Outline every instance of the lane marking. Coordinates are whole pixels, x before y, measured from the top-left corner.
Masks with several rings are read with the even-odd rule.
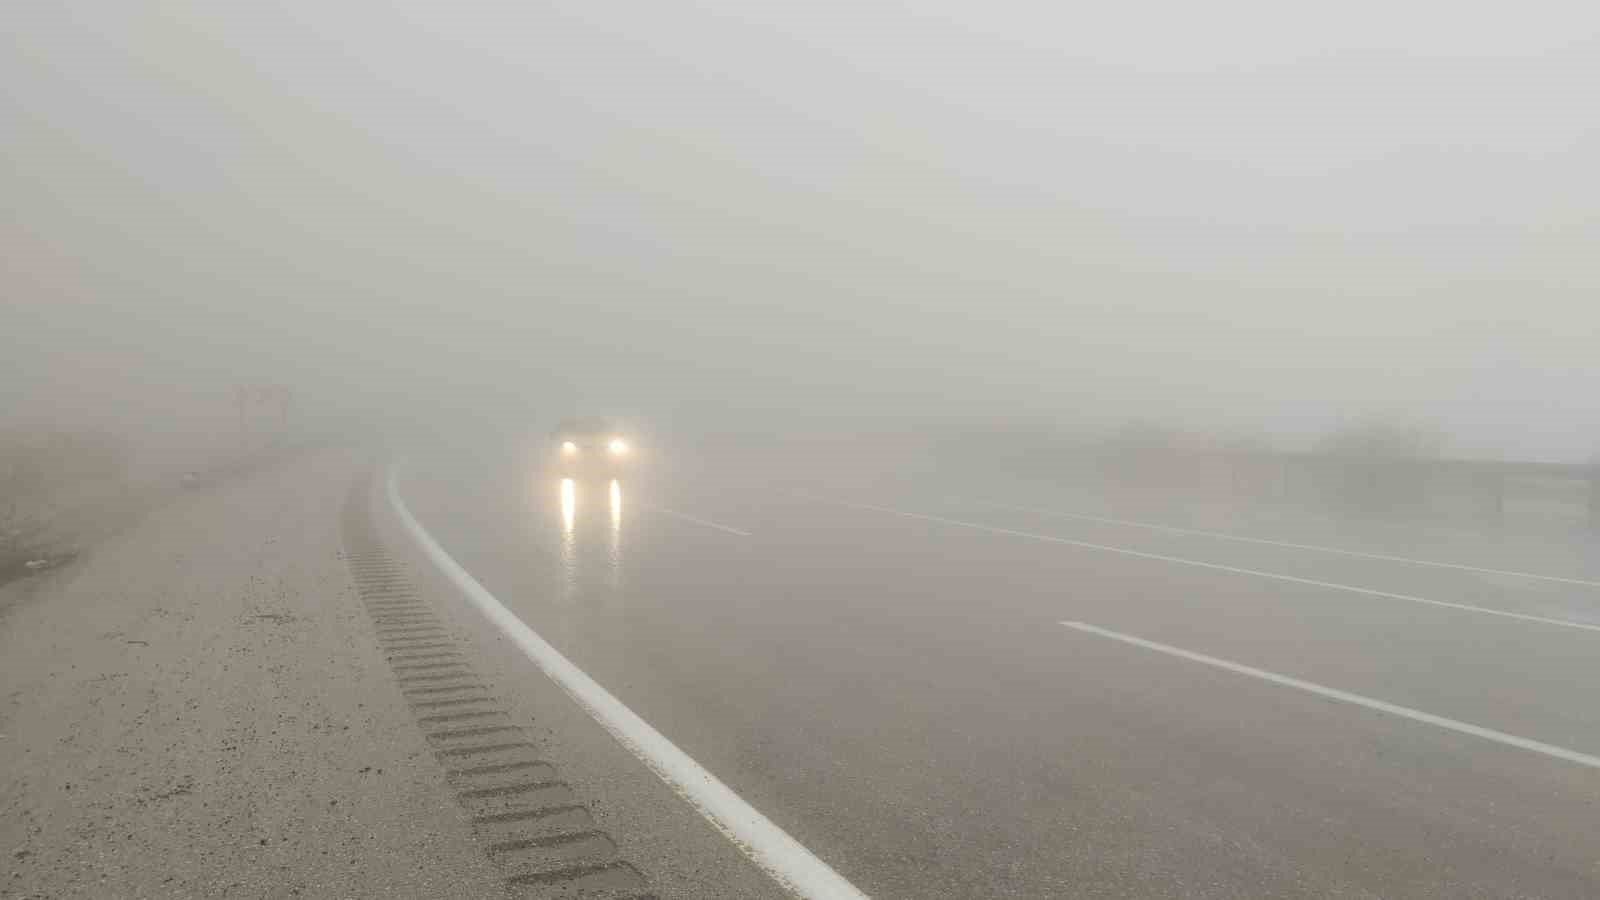
[[[1600,625],[1513,612],[1467,604],[1439,600],[1220,564],[1041,534],[894,509],[886,507],[827,498],[796,491],[799,495],[817,501],[915,519],[1044,542],[1061,544],[1140,558],[1225,572],[1246,575],[1388,599],[1392,599],[1529,622],[1600,633]]]
[[[1430,713],[1293,677],[1272,672],[1081,622],[1060,621],[1066,627],[1241,674],[1396,716],[1424,723],[1570,762],[1594,768],[1600,768],[1600,757]]]
[[[976,500],[962,502],[999,509],[1005,509],[1053,517],[1074,519],[1141,528],[1168,533],[1198,536],[1370,559],[1504,576],[1517,577],[1600,588],[1600,581],[1512,570],[1495,569],[1462,564],[1412,558],[1332,547],[1245,536],[1233,533],[1212,531],[1153,523]]]
[[[673,517],[743,537],[751,537],[751,533],[654,504],[646,503],[640,503],[641,507]]]
[[[433,539],[407,508],[397,489],[397,466],[389,466],[386,480],[389,503],[409,534],[440,571],[491,621],[593,718],[781,886],[800,897],[846,900],[864,900],[867,896],[711,774],[549,644],[492,595]]]

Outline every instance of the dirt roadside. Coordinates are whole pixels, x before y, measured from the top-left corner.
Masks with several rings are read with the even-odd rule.
[[[0,897],[503,896],[497,874],[473,844],[371,636],[340,553],[339,508],[365,461],[351,452],[327,450],[304,455],[155,509],[132,527],[83,552],[69,565],[0,587],[0,874]]]
[[[304,442],[246,452],[221,453],[189,468],[166,466],[158,470],[127,473],[83,485],[75,501],[47,503],[47,512],[17,529],[15,517],[0,526],[0,588],[13,581],[64,565],[88,548],[98,545],[138,524],[144,516],[187,495],[223,489],[237,481],[321,449],[318,444]],[[0,592],[0,616],[14,600],[28,596],[28,591]]]

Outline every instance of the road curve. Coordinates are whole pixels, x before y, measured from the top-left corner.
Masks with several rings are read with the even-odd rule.
[[[1268,534],[1273,543],[1243,543],[952,500],[996,499],[983,481],[812,480],[801,495],[775,473],[723,471],[560,486],[523,463],[491,467],[438,455],[417,457],[398,489],[440,544],[518,618],[777,825],[871,896],[1585,896],[1600,892],[1590,841],[1600,799],[1593,769],[1573,761],[1600,752],[1600,717],[1589,698],[1600,634],[1560,623],[1600,623],[1596,592],[1581,583],[1515,577],[1519,568],[1582,581],[1594,562],[1585,550],[1527,558],[1508,545],[1447,547],[1482,565],[1456,569],[1406,564],[1411,548],[1361,545],[1362,555],[1321,552],[1301,533]],[[1410,718],[1293,687],[1298,682],[1420,713]],[[1192,659],[1108,638],[1107,632],[1186,652]],[[1194,659],[1218,660],[1279,679],[1248,677]],[[1539,745],[1569,751],[1572,760],[1528,750]],[[1016,533],[1052,535],[1063,543],[1021,539]],[[1525,742],[1486,740],[1471,728]]]

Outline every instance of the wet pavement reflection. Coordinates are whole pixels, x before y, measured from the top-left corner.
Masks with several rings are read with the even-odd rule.
[[[575,600],[578,588],[579,563],[576,527],[577,497],[577,487],[574,479],[566,478],[560,482],[560,498],[562,529],[561,536],[561,555],[563,572],[561,600],[564,604],[570,604]]]
[[[560,551],[562,574],[561,604],[568,605],[575,603],[581,595],[586,572],[591,579],[600,574],[595,567],[602,557],[598,554],[599,521],[587,523],[581,514],[585,490],[595,490],[599,485],[585,485],[572,478],[562,478],[559,485],[560,526]],[[604,581],[609,590],[608,596],[615,598],[624,581],[623,524],[624,497],[621,482],[612,478],[607,486],[607,514],[605,522]],[[586,557],[590,560],[587,571],[583,562]]]
[[[621,588],[623,568],[621,543],[623,499],[621,485],[618,480],[612,479],[609,488],[610,510],[610,545],[608,579],[612,588]]]

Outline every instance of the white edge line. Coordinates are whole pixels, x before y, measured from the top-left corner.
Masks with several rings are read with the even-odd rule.
[[[1074,621],[1060,621],[1062,626],[1256,678],[1393,715],[1593,768],[1600,768],[1600,757],[1399,705],[1315,683],[1088,624]]]
[[[1600,588],[1600,581],[1513,570],[1494,569],[1463,564],[1413,558],[1326,546],[1284,541],[1220,532],[1114,518],[978,500],[966,501],[977,505],[1053,517],[1066,518],[1147,529],[1157,531],[1313,551],[1362,558],[1512,577],[1518,577]]]
[[[833,499],[797,492],[801,496],[817,501],[1005,535],[1102,551],[1140,558],[1283,581],[1287,582],[1427,605],[1572,629],[1600,632],[1600,625],[1513,612],[1466,604],[1382,591],[1354,586],[1152,553],[1113,546],[899,510],[891,508]]]
[[[389,466],[386,479],[388,500],[404,527],[430,559],[474,605],[592,717],[780,885],[800,897],[853,900],[867,896],[683,752],[522,622],[461,566],[427,532],[412,515],[397,490],[397,466]]]
[[[649,503],[640,503],[642,507],[674,517],[718,530],[744,537],[751,537],[751,533],[657,505]]]

